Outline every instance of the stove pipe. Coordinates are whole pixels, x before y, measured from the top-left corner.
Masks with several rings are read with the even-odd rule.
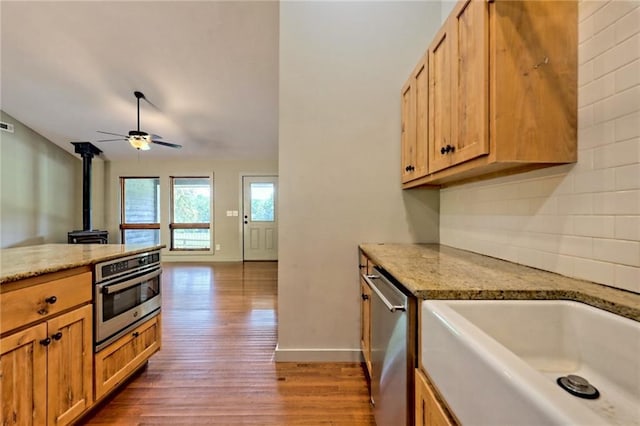
[[[82,216],[83,220],[83,231],[88,231],[92,230],[91,188],[92,164],[93,157],[102,153],[102,151],[92,144],[88,142],[71,142],[75,147],[75,152],[81,155],[83,163],[82,184],[83,193],[82,200],[83,212]]]

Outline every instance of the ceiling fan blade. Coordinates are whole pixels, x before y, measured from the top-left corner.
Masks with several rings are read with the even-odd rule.
[[[155,134],[150,134],[150,137],[153,139],[163,139],[163,137],[159,135]]]
[[[172,143],[161,141],[157,141],[152,139],[151,141],[152,143],[170,147],[173,148],[182,148],[182,145]]]
[[[125,138],[128,136],[126,135],[118,134],[110,132],[101,131],[97,131],[98,133],[105,134],[109,135],[118,136]]]
[[[102,142],[119,141],[124,141],[128,140],[124,138],[119,138],[117,139],[112,139],[98,140],[95,142]]]

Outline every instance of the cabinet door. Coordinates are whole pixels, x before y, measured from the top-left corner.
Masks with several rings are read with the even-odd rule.
[[[403,87],[401,94],[401,159],[401,174],[403,183],[407,182],[413,179],[412,167],[414,169],[415,153],[415,140],[416,136],[415,131],[415,109],[413,76],[410,77]]]
[[[47,322],[48,332],[51,342],[48,348],[48,425],[67,425],[92,404],[93,400],[92,384],[93,362],[92,327],[92,305],[88,305],[52,319]]]
[[[415,422],[416,426],[453,426],[457,424],[447,415],[445,410],[436,398],[434,393],[425,376],[419,369],[415,369]]]
[[[429,119],[428,134],[428,168],[430,173],[447,168],[451,163],[451,157],[444,147],[453,146],[451,123],[452,124],[451,116],[452,112],[451,59],[452,42],[450,32],[452,21],[447,21],[440,30],[429,47],[428,52],[428,79],[429,83],[428,90]]]
[[[415,141],[414,156],[412,174],[412,179],[420,178],[428,174],[428,100],[428,88],[429,84],[428,75],[428,56],[425,55],[414,72],[413,77],[414,91],[415,113]]]
[[[489,85],[488,76],[489,43],[488,38],[488,3],[484,1],[477,1],[468,0],[459,3],[449,25],[452,52],[451,73],[453,77],[452,90],[453,107],[452,112],[452,145],[456,148],[445,155],[451,156],[451,164],[457,164],[487,153],[489,149],[488,126]]]
[[[2,403],[0,414],[0,424],[40,426],[46,424],[46,369],[46,347],[39,342],[47,337],[46,325],[44,323],[0,339],[0,392]]]
[[[160,349],[160,314],[142,324],[132,332],[122,337],[99,352],[95,356],[96,363],[95,368],[95,374],[96,398],[100,398],[119,384],[139,367],[146,362],[151,355]]]
[[[370,378],[371,376],[371,318],[370,309],[372,292],[370,288],[362,278],[360,283],[361,295],[361,347],[363,355],[369,376]]]

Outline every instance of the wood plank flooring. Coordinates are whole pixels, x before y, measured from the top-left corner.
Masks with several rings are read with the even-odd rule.
[[[370,407],[366,383],[362,367],[356,363],[275,363],[273,359],[277,336],[277,264],[273,262],[250,262],[244,263],[188,264],[165,264],[163,276],[163,333],[162,350],[151,358],[147,368],[98,411],[82,423],[90,425],[228,425],[243,424],[266,425],[375,425]]]

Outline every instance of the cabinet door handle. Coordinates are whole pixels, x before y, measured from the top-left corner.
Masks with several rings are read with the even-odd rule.
[[[46,347],[47,346],[51,343],[51,339],[48,337],[39,341],[40,344]]]
[[[369,296],[366,294],[361,294],[361,297],[363,301],[365,301],[369,299]]]
[[[49,304],[55,304],[57,302],[57,298],[56,296],[52,296],[45,299],[45,302]]]
[[[58,331],[58,332],[52,335],[51,337],[52,339],[57,341],[61,339],[63,336],[62,332]]]
[[[446,152],[449,152],[447,151],[446,151],[445,147],[442,147],[440,151],[443,156]]]
[[[133,332],[132,335],[132,337],[136,338],[139,337],[139,332]]]

